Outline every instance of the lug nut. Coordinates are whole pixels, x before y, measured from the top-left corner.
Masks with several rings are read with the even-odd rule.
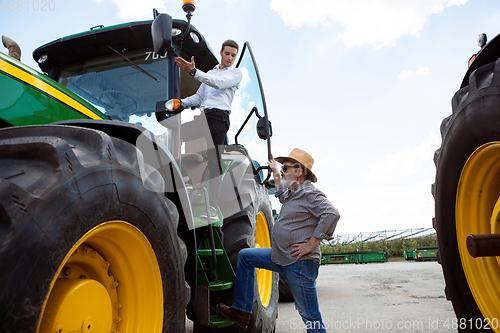
[[[70,275],[72,270],[71,269],[70,267],[66,267],[63,269],[63,273],[65,276],[69,276]]]

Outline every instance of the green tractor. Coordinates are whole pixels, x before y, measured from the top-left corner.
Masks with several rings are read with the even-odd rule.
[[[436,177],[432,190],[435,200],[435,218],[433,222],[437,235],[439,248],[437,259],[441,263],[446,285],[445,292],[447,297],[452,303],[457,319],[455,328],[463,332],[473,332],[489,329],[500,333],[500,135],[500,34],[486,44],[486,35],[482,34],[479,38],[480,51],[469,60],[469,68],[460,87],[452,99],[452,115],[444,119],[441,125],[442,145],[435,153]]]
[[[255,153],[270,156],[270,126],[258,71],[249,44],[244,45],[237,65],[245,75],[238,93],[239,104],[233,107],[232,125],[239,127],[233,143],[226,146],[222,155],[222,188],[217,220],[201,217],[208,207],[207,192],[212,175],[207,175],[206,148],[203,144],[181,141],[183,118],[190,110],[176,114],[167,110],[165,101],[192,95],[200,84],[176,66],[174,60],[177,55],[189,59],[195,55],[197,67],[206,72],[219,62],[202,35],[190,22],[194,4],[185,1],[188,20],[174,20],[167,14],[154,13],[154,21],[133,22],[109,27],[98,27],[45,44],[32,52],[44,75],[0,52],[0,295],[0,325],[3,332],[184,332],[186,317],[193,321],[195,332],[231,332],[237,330],[232,321],[217,316],[213,307],[221,301],[231,305],[237,253],[248,247],[269,247],[274,220],[268,194],[270,170],[253,160],[242,142],[257,148]],[[264,270],[258,270],[253,313],[248,332],[273,332],[277,315],[279,274]]]

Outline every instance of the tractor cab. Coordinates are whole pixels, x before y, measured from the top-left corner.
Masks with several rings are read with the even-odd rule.
[[[190,187],[207,187],[208,178],[221,177],[225,178],[222,187],[222,200],[220,217],[234,215],[252,201],[255,189],[240,189],[248,178],[257,178],[260,184],[267,180],[262,173],[270,156],[270,128],[258,71],[249,44],[245,43],[241,50],[237,66],[243,71],[243,79],[233,101],[231,117],[231,127],[228,133],[228,143],[223,154],[223,175],[206,176],[206,151],[214,146],[212,142],[182,142],[183,124],[193,119],[195,115],[204,115],[198,107],[173,115],[157,110],[157,104],[172,98],[184,98],[196,92],[201,83],[179,69],[174,61],[177,55],[189,60],[194,55],[197,68],[206,72],[217,65],[218,60],[200,32],[188,22],[170,19],[167,14],[155,15],[157,20],[136,22],[108,27],[97,26],[86,32],[64,37],[37,48],[33,54],[41,69],[51,78],[81,98],[100,114],[111,120],[142,126],[155,135],[155,139],[163,143],[176,161]],[[155,52],[153,41],[158,38],[154,27],[160,25],[161,31],[172,31],[163,42],[163,49]],[[156,169],[163,167],[162,160],[150,163]],[[250,147],[256,156],[251,159],[245,146]],[[248,191],[248,200],[236,199]],[[234,171],[232,177],[224,177],[225,173]],[[194,213],[195,226],[198,213]],[[267,178],[271,175],[268,169]],[[202,197],[201,202],[207,201]]]

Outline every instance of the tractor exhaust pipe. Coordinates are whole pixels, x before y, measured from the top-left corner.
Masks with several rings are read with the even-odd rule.
[[[19,46],[15,41],[8,37],[2,35],[2,42],[4,46],[9,50],[8,55],[20,61],[21,61],[21,50]]]

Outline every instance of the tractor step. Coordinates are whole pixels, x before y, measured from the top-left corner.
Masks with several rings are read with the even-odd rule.
[[[234,321],[221,317],[223,316],[217,315],[210,315],[210,326],[220,328],[226,327],[231,325],[234,324]]]
[[[197,252],[200,256],[211,256],[212,254],[212,250],[210,249],[198,249]],[[224,253],[223,249],[215,249],[215,254],[218,255],[222,255]]]
[[[233,287],[234,283],[229,281],[219,281],[215,282],[210,282],[209,285],[210,291],[218,291],[225,290],[229,289]]]

